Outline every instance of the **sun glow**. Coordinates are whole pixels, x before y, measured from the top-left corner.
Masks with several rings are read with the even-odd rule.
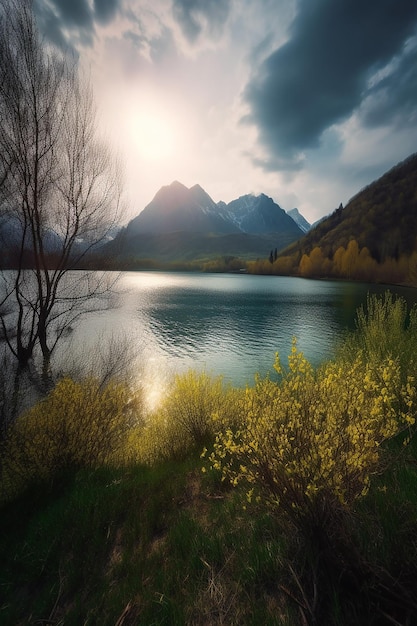
[[[135,107],[131,107],[126,118],[128,140],[132,147],[143,159],[155,161],[172,158],[178,149],[180,133],[178,125],[174,115],[160,107],[150,104]]]

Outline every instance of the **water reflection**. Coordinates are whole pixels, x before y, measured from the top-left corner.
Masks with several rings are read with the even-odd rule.
[[[129,336],[129,340],[138,346],[140,361],[151,385],[160,386],[170,373],[183,371],[190,367],[203,368],[216,374],[221,373],[235,384],[252,383],[255,371],[264,374],[272,368],[275,352],[279,351],[284,362],[290,350],[292,337],[297,336],[299,347],[315,365],[331,355],[335,344],[345,328],[352,327],[356,308],[365,301],[368,291],[379,293],[385,290],[384,286],[264,276],[192,274],[153,272],[133,272],[123,274],[116,308],[85,319],[77,330],[76,340],[84,346],[99,332],[103,333],[124,330]],[[416,290],[392,289],[406,297],[410,304],[417,299]]]

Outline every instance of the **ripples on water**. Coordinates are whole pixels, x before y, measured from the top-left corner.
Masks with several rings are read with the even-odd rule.
[[[222,374],[235,385],[252,384],[256,371],[263,375],[272,370],[276,351],[280,353],[281,359],[284,363],[290,350],[293,335],[297,338],[299,348],[315,366],[332,355],[335,343],[347,327],[352,327],[356,308],[365,302],[367,291],[382,292],[385,288],[380,286],[341,282],[307,280],[298,278],[242,275],[145,272],[126,272],[121,278],[116,308],[85,318],[77,330],[75,341],[84,347],[96,337],[120,332],[128,336],[130,343],[138,348],[137,362],[151,386],[158,389],[171,374],[184,371],[190,367],[206,370],[214,374]],[[397,290],[410,299],[415,298],[415,290]]]

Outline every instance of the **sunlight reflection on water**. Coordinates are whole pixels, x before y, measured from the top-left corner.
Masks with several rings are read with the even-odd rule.
[[[183,372],[189,368],[203,369],[215,375],[221,374],[235,385],[252,384],[256,371],[264,375],[272,369],[276,351],[280,352],[281,360],[285,363],[290,350],[292,337],[297,337],[299,348],[315,366],[332,354],[335,343],[347,326],[352,327],[356,308],[365,302],[367,291],[380,292],[386,289],[382,286],[281,277],[238,275],[149,272],[127,272],[122,275],[114,308],[86,317],[73,334],[72,349],[85,349],[100,337],[121,335],[128,338],[128,344],[137,350],[136,365],[140,377],[155,402],[173,374]],[[399,292],[412,300],[417,298],[415,290],[390,290]]]

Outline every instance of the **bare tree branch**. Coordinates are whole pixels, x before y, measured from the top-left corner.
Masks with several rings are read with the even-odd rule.
[[[88,82],[80,78],[75,61],[44,43],[39,34],[33,14],[31,0],[3,0],[0,10],[0,214],[12,233],[8,247],[8,269],[2,269],[2,281],[0,285],[0,325],[3,339],[21,366],[25,365],[39,347],[45,363],[49,363],[50,357],[65,329],[82,315],[98,308],[100,299],[109,292],[110,283],[102,274],[78,274],[77,281],[69,273],[77,268],[94,247],[103,242],[120,217],[121,177],[117,162],[109,148],[98,140],[96,114],[92,92]]]

